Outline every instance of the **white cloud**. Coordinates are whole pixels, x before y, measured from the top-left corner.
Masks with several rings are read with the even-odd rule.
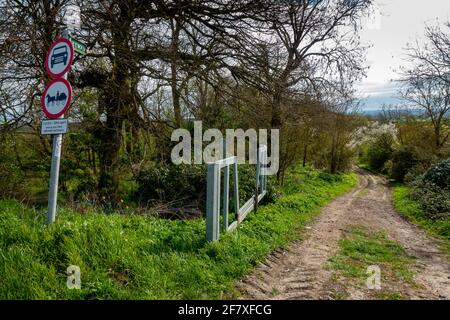
[[[361,34],[361,38],[364,43],[374,45],[368,51],[366,65],[370,66],[367,77],[358,87],[360,96],[365,96],[370,95],[374,104],[378,101],[382,101],[382,97],[390,101],[396,97],[398,84],[391,81],[399,78],[397,71],[401,65],[406,64],[403,60],[404,49],[408,43],[423,35],[425,23],[435,24],[444,22],[449,20],[450,16],[450,0],[429,0],[425,3],[419,0],[374,0],[375,4],[375,12],[373,16],[362,24],[364,27]]]

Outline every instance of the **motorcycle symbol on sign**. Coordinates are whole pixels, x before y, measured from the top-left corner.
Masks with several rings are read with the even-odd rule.
[[[67,96],[65,93],[61,93],[60,95],[59,90],[56,95],[57,96],[50,96],[48,93],[46,96],[47,100],[47,104],[50,105],[51,103],[54,104],[56,103],[58,105],[63,102],[67,100]]]

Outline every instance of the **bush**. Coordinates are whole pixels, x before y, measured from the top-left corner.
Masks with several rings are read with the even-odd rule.
[[[448,190],[444,190],[432,183],[426,182],[420,179],[413,183],[412,195],[413,199],[419,203],[425,214],[427,216],[431,219],[439,219],[447,217],[450,217],[450,193]]]
[[[24,173],[19,164],[16,160],[14,156],[16,151],[14,149],[15,145],[11,138],[5,138],[0,141],[0,197],[13,197],[22,198],[26,197],[26,192],[23,187],[25,177]]]
[[[431,183],[443,189],[450,190],[450,159],[447,159],[433,166],[424,174],[423,178],[424,182]]]
[[[138,186],[136,197],[139,203],[157,201],[161,201],[170,202],[175,201],[182,204],[189,204],[201,202],[201,200],[206,194],[206,166],[198,165],[186,166],[188,165],[158,164],[158,165],[142,171],[137,175],[136,179]]]
[[[145,204],[159,202],[172,202],[175,207],[193,206],[205,212],[206,207],[207,169],[206,165],[187,165],[159,164],[148,169],[141,171],[136,178],[138,186],[136,196],[138,203]],[[255,188],[255,165],[239,165],[239,189],[240,207],[251,197],[253,196]],[[267,187],[267,194],[265,198],[265,202],[273,202],[279,196],[274,187],[273,179],[269,177]],[[233,197],[234,184],[233,179],[233,168],[230,171],[230,197]],[[234,211],[234,201],[231,199],[229,204],[230,212]]]
[[[356,153],[354,149],[346,146],[347,147],[344,147],[340,150],[336,168],[336,172],[345,173],[350,171],[352,167],[353,160],[355,159]]]
[[[381,171],[384,174],[390,174],[392,170],[393,165],[393,161],[391,160],[389,160],[385,162]]]
[[[450,218],[450,180],[448,176],[450,172],[450,159],[447,159],[433,166],[411,184],[412,188],[412,196],[420,205],[426,215],[432,219]]]
[[[2,158],[0,154],[0,197],[20,197],[25,194],[23,187],[24,174],[16,164],[12,162],[8,162],[2,161]]]
[[[390,177],[399,182],[403,182],[406,174],[414,167],[419,164],[419,158],[417,150],[411,146],[401,146],[398,150],[394,151],[392,155],[392,166],[390,172]]]
[[[422,207],[418,202],[411,198],[411,189],[408,187],[400,185],[394,187],[393,192],[393,202],[395,207],[399,212],[407,217],[414,223],[422,226],[429,231],[435,234],[450,240],[450,217],[445,218],[441,219],[430,219],[429,214],[426,214]]]
[[[384,167],[386,162],[390,160],[393,152],[394,139],[391,133],[383,133],[378,137],[368,146],[367,153],[365,156],[365,161],[369,166],[370,169],[381,172]]]

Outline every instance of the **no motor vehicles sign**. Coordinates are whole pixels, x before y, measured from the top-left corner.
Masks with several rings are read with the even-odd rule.
[[[48,84],[45,89],[42,96],[42,101],[43,111],[49,119],[54,119],[58,118],[66,112],[69,107],[71,99],[72,94],[72,90],[69,82],[65,79],[55,79]]]
[[[72,64],[74,55],[74,49],[73,45],[69,39],[65,38],[60,38],[53,43],[50,48],[47,54],[45,61],[45,68],[48,74],[53,78],[58,78],[64,75],[70,68]]]

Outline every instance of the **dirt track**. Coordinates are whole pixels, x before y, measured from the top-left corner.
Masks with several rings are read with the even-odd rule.
[[[418,285],[411,286],[405,283],[387,283],[407,299],[450,299],[450,262],[440,251],[438,241],[427,235],[424,231],[408,222],[397,214],[392,207],[389,189],[383,179],[358,169],[359,178],[359,186],[351,192],[339,198],[324,208],[321,213],[307,228],[303,240],[292,243],[286,250],[275,252],[250,275],[239,282],[238,287],[242,299],[335,299],[337,291],[342,290],[342,285],[333,280],[332,272],[325,267],[327,260],[339,250],[338,243],[347,227],[357,225],[362,226],[370,230],[384,230],[390,238],[399,242],[405,249],[408,254],[416,258],[413,270],[416,274],[413,281]],[[370,291],[364,286],[349,283],[344,285],[349,299],[363,299],[370,298]]]

